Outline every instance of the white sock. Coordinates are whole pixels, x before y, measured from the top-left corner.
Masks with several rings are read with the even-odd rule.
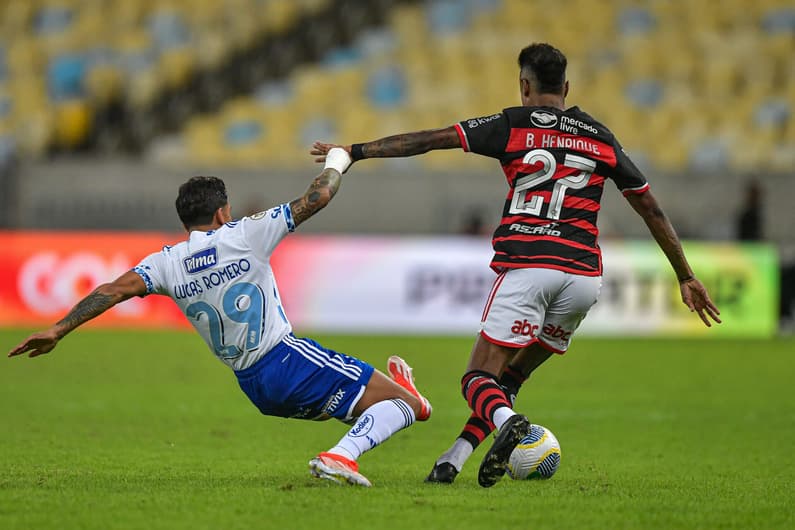
[[[384,442],[397,432],[411,425],[416,420],[414,412],[406,402],[400,399],[390,399],[376,403],[363,412],[356,423],[337,444],[327,452],[340,455],[355,461],[365,452]]]
[[[452,464],[459,473],[463,466],[474,450],[471,444],[466,440],[462,438],[457,438],[451,447],[446,452],[442,454],[436,462],[437,464],[445,462]]]
[[[502,426],[508,419],[517,414],[511,408],[507,407],[499,407],[493,414],[492,422],[493,422],[495,426],[495,430],[499,430]]]

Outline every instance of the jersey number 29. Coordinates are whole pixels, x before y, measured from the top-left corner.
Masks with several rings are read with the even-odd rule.
[[[264,327],[263,317],[265,313],[265,297],[259,286],[252,283],[242,282],[230,286],[223,296],[222,301],[223,316],[218,308],[204,301],[198,301],[191,304],[185,310],[186,317],[199,321],[205,316],[209,329],[209,336],[215,355],[222,359],[231,359],[240,356],[244,351],[237,345],[233,344],[229,345],[225,344],[224,329],[224,323],[230,321],[241,324],[246,325],[246,336],[245,347],[247,352],[257,348],[261,340]]]

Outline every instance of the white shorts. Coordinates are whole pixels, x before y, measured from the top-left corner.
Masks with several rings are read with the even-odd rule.
[[[601,276],[583,276],[545,268],[518,268],[507,270],[499,274],[488,297],[481,321],[481,335],[490,342],[507,347],[519,348],[538,342],[548,350],[561,354],[566,352],[573,334],[588,311],[597,300],[601,286]]]

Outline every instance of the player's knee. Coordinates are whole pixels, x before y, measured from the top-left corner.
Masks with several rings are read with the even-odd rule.
[[[413,411],[416,419],[422,417],[423,410],[423,405],[421,401],[416,397],[410,394],[410,398],[403,398],[409,405]]]

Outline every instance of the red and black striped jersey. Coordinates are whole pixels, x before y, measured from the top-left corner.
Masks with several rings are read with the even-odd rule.
[[[500,161],[509,185],[501,222],[493,237],[494,257],[490,266],[495,269],[534,267],[551,268],[582,275],[595,276],[602,274],[601,254],[598,244],[597,218],[605,180],[609,177],[624,194],[645,192],[649,186],[644,176],[628,157],[612,133],[603,125],[575,106],[565,110],[548,107],[512,107],[494,115],[461,121],[455,125],[464,150],[495,158]]]

